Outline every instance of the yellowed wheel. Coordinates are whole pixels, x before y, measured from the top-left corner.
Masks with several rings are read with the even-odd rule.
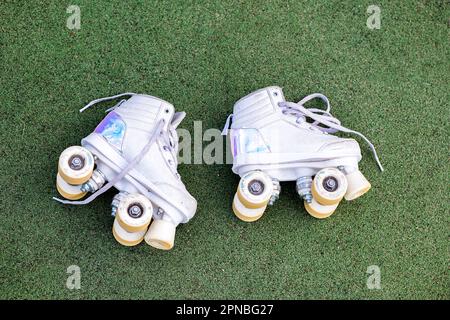
[[[235,215],[241,220],[247,222],[253,222],[261,218],[267,206],[264,206],[260,208],[252,209],[253,208],[248,208],[242,204],[237,194],[235,194],[232,205],[232,208]]]
[[[314,217],[319,219],[323,219],[328,217],[332,215],[336,209],[338,205],[339,204],[327,205],[323,205],[319,203],[314,199],[313,199],[311,203],[307,203],[305,200],[304,204],[305,208],[310,215]]]
[[[346,175],[346,178],[348,182],[348,186],[347,191],[345,195],[345,199],[349,201],[353,200],[361,196],[370,190],[371,186],[369,182],[359,170],[356,170],[351,173]]]
[[[145,240],[147,244],[155,248],[162,250],[169,250],[173,248],[174,244],[176,230],[176,226],[172,223],[168,221],[162,220],[154,220],[151,224],[145,236]]]
[[[94,167],[94,158],[91,152],[85,148],[78,146],[71,146],[63,151],[60,156],[58,163],[58,172],[65,181],[70,184],[75,185],[80,185],[89,180],[92,174]]]
[[[135,193],[136,194],[128,194],[121,199],[119,203],[117,208],[116,215],[118,221],[122,228],[129,232],[134,232],[143,231],[147,230],[152,218],[153,210],[153,206],[149,199],[143,195]]]
[[[57,174],[56,185],[58,192],[65,198],[69,200],[76,200],[80,199],[86,195],[86,192],[81,191],[81,185],[73,185],[69,184],[62,178],[60,174]]]
[[[315,176],[311,186],[311,190],[313,198],[319,203],[323,205],[329,205],[338,204],[345,194],[347,190],[347,180],[345,176],[341,171],[336,168],[326,168],[319,171]]]
[[[144,238],[144,237],[146,230],[137,232],[129,232],[122,228],[117,219],[118,218],[116,218],[113,225],[112,232],[115,239],[121,244],[125,246],[134,246],[139,244]]]
[[[273,191],[273,183],[271,179],[268,175],[261,171],[253,171],[244,175],[241,179],[238,186],[237,191],[237,195],[241,203],[247,208],[252,209],[256,209],[265,207],[268,203],[272,195]]]

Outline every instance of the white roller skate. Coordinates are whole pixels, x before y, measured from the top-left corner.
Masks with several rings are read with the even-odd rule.
[[[356,134],[368,143],[381,170],[383,169],[373,146],[367,138],[360,133],[341,126],[340,121],[330,114],[331,107],[327,98],[321,94],[312,94],[297,103],[286,102],[281,88],[274,86],[258,90],[244,97],[235,103],[233,113],[228,118],[223,132],[226,136],[230,130],[230,142],[233,158],[233,172],[241,177],[233,202],[232,208],[237,217],[248,222],[258,220],[263,214],[267,206],[272,204],[278,199],[280,192],[280,181],[296,181],[296,188],[299,195],[303,200],[307,212],[317,218],[328,218],[335,210],[341,199],[354,200],[368,191],[371,185],[358,169],[358,162],[362,159],[358,143],[353,139],[344,139],[331,134],[339,131]],[[322,99],[326,105],[326,110],[306,108],[302,105],[315,98]]]
[[[195,200],[186,189],[177,171],[178,138],[176,128],[185,116],[184,112],[176,113],[172,104],[153,96],[130,93],[125,93],[116,96],[94,100],[84,107],[80,112],[101,101],[114,100],[128,95],[128,100],[122,100],[114,107],[108,110],[108,114],[90,135],[81,140],[81,146],[72,146],[63,151],[59,159],[57,181],[57,190],[66,200],[55,199],[62,203],[80,205],[87,204],[114,186],[119,192],[114,198],[112,204],[112,213],[115,218],[113,229],[113,235],[119,243],[129,246],[136,245],[145,239],[148,244],[159,249],[167,250],[173,248],[176,228],[180,223],[186,223],[194,216],[197,204]],[[88,193],[92,193],[87,199],[76,202]]]

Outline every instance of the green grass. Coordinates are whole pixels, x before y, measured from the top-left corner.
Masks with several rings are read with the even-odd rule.
[[[448,208],[449,156],[449,5],[447,1],[267,1],[194,1],[32,1],[5,1],[0,2],[1,103],[0,112],[1,145],[0,150],[0,298],[79,299],[191,298],[382,299],[449,299],[449,212]],[[199,200],[198,211],[193,221],[178,228],[175,248],[170,252],[161,252],[144,245],[128,249],[117,244],[111,235],[110,201],[115,192],[111,191],[86,207],[63,206],[53,201],[58,154],[91,132],[104,115],[102,106],[79,115],[78,109],[92,99],[127,91],[147,93],[163,98],[189,114],[181,126],[192,131],[194,121],[203,120],[203,128],[221,128],[236,99],[267,85],[281,85],[288,100],[295,101],[312,92],[326,93],[334,106],[333,113],[347,126],[364,133],[375,143],[386,172],[380,173],[363,142],[362,170],[374,187],[367,195],[352,203],[342,203],[334,216],[321,222],[307,215],[291,183],[284,184],[281,198],[258,223],[248,224],[236,220],[229,205],[239,179],[228,165],[185,165],[178,168],[190,192]],[[66,28],[66,6],[77,3],[81,9],[81,31],[71,31]],[[66,290],[66,267],[75,264],[82,268],[81,290]],[[377,3],[383,12],[381,30],[369,30],[366,26],[368,5]],[[371,265],[380,265],[382,290],[367,290],[367,269]]]

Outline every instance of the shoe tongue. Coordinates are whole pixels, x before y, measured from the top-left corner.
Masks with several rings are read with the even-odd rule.
[[[171,121],[171,125],[176,129],[181,122],[182,122],[186,115],[186,113],[184,112],[176,112],[173,117]]]

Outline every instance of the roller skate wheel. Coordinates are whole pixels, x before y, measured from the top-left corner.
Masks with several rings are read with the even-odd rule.
[[[266,206],[270,199],[272,195],[273,191],[273,184],[272,180],[268,175],[263,172],[259,171],[254,171],[246,174],[242,177],[239,183],[237,190],[237,195],[240,201],[246,208],[253,209],[262,208]]]
[[[112,230],[114,238],[121,244],[125,246],[134,246],[139,244],[144,239],[145,231],[133,232],[129,232],[122,228],[117,219],[115,219],[114,222]]]
[[[339,204],[327,205],[323,205],[319,203],[314,199],[313,199],[311,203],[307,203],[305,200],[304,204],[305,208],[310,215],[314,217],[319,219],[323,219],[328,217],[332,215],[336,209],[338,205]]]
[[[56,185],[58,192],[65,198],[69,200],[76,200],[80,199],[86,195],[86,192],[81,191],[81,185],[73,185],[69,184],[62,178],[60,174],[57,174]]]
[[[121,199],[117,207],[116,216],[121,227],[127,231],[130,232],[146,231],[148,226],[151,222],[153,211],[153,206],[150,200],[143,195],[139,194],[128,194]]]
[[[237,195],[238,194],[235,194],[232,205],[232,208],[235,215],[241,220],[247,222],[253,222],[261,218],[267,206],[266,206],[259,208],[254,209],[250,208],[248,208],[242,204]]]
[[[345,196],[344,196],[346,200],[350,201],[355,199],[361,196],[371,189],[371,185],[369,182],[359,170],[356,170],[351,173],[347,174],[346,177],[348,184],[347,192],[346,192]]]
[[[314,199],[319,203],[323,205],[329,205],[338,204],[345,194],[347,190],[348,185],[347,180],[344,174],[339,170],[335,168],[326,168],[319,171],[315,176],[311,186],[311,192]]]
[[[167,221],[161,220],[154,220],[151,224],[145,236],[145,240],[147,244],[155,248],[163,250],[169,250],[173,248],[174,244],[175,234],[176,230],[176,226],[172,223]]]
[[[64,179],[67,183],[75,185],[83,184],[84,182],[88,181],[92,174],[94,167],[94,158],[90,151],[80,146],[71,146],[63,151],[59,157],[58,168],[58,172]]]

